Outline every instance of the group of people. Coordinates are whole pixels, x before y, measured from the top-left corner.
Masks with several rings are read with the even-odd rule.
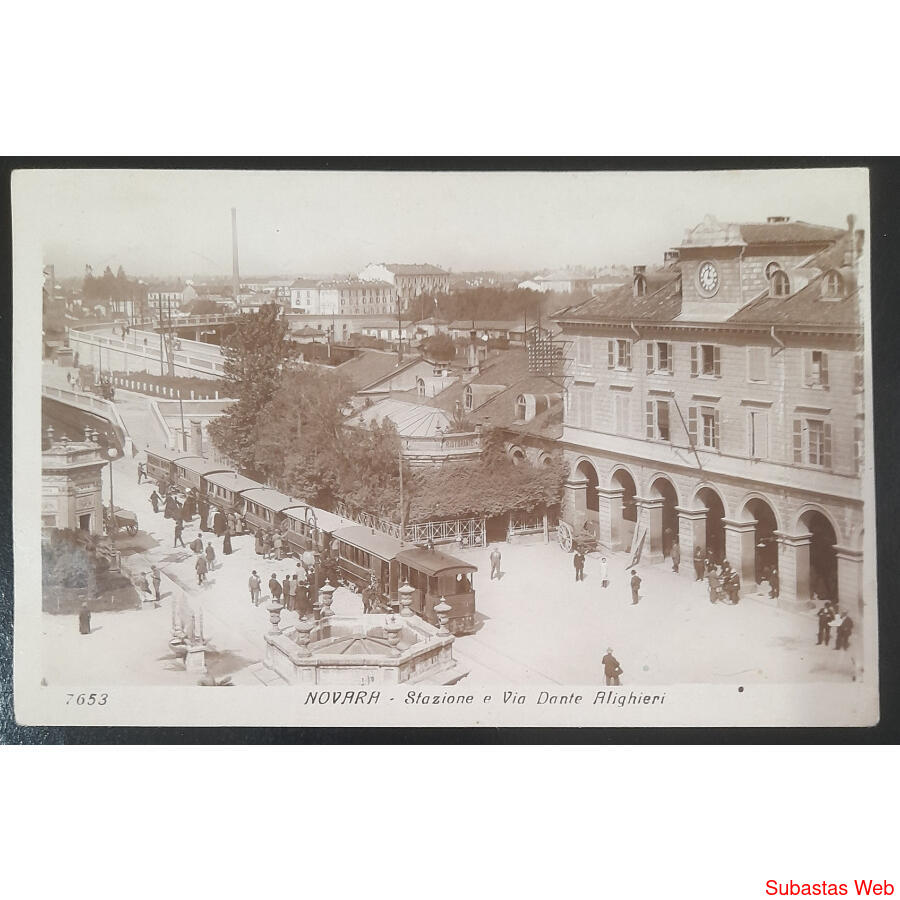
[[[325,580],[321,565],[317,562],[314,555],[310,552],[311,559],[305,557],[297,562],[292,572],[288,572],[281,576],[274,571],[269,578],[267,584],[269,598],[282,605],[290,611],[296,611],[302,615],[311,613],[318,598],[318,591]],[[253,570],[249,576],[248,583],[251,603],[257,607],[265,598],[263,591],[263,577],[258,574],[257,570]]]
[[[584,570],[586,558],[586,554],[584,548],[579,544],[574,545],[573,562],[575,573],[575,581],[578,582],[584,581]],[[606,557],[602,556],[599,563],[598,574],[602,588],[607,588],[609,584],[608,567],[608,561]]]
[[[290,549],[282,532],[278,530],[265,530],[259,527],[255,534],[255,552],[264,559],[282,560],[285,556],[290,554]]]
[[[817,640],[817,645],[829,646],[833,635],[835,650],[848,649],[850,636],[853,628],[853,621],[846,611],[839,608],[836,602],[832,600],[826,600],[823,605],[817,612],[818,627]]]

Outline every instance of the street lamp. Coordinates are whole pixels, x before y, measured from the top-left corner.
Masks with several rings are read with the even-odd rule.
[[[113,480],[113,461],[117,458],[118,453],[115,447],[109,447],[106,452],[109,459],[110,489],[110,508],[109,531],[111,542],[115,544],[116,526],[116,521],[114,501]],[[95,432],[95,439],[100,436]]]

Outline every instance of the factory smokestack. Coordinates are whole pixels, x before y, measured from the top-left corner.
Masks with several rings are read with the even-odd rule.
[[[240,302],[239,298],[240,286],[238,248],[237,221],[236,208],[231,208],[233,248],[233,298],[239,313],[240,311]]]

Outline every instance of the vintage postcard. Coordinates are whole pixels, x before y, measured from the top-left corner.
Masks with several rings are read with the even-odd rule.
[[[526,726],[869,726],[879,719],[871,384],[868,172],[859,168],[698,172],[448,171],[24,170],[13,172],[14,348],[15,711],[25,725]]]

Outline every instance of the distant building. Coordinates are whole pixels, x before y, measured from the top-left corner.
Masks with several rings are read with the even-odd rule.
[[[161,311],[164,316],[171,310],[172,313],[180,311],[181,307],[197,299],[200,296],[189,281],[183,289],[158,289],[150,290],[147,295],[147,305],[152,314],[159,315]]]
[[[309,315],[389,315],[397,311],[397,294],[393,285],[387,282],[353,278],[330,281],[307,279],[297,279],[289,287],[289,306],[291,312]]]
[[[434,265],[426,264],[369,263],[359,274],[359,279],[365,281],[384,282],[393,286],[404,308],[408,308],[410,301],[423,294],[433,295],[450,293],[450,273]]]
[[[542,292],[573,293],[581,291],[590,293],[593,283],[597,280],[593,276],[565,271],[558,271],[545,275],[540,275],[519,284],[519,288],[526,288]]]

